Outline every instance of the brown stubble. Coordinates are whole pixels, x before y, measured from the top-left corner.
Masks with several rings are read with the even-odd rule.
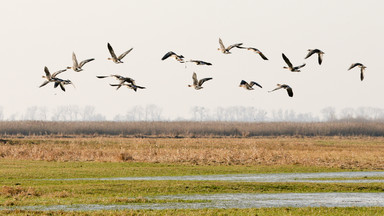
[[[93,161],[126,162],[171,163],[202,165],[295,165],[342,168],[367,169],[384,169],[384,137],[300,137],[236,138],[184,138],[180,139],[170,138],[126,138],[114,137],[76,138],[52,138],[36,137],[32,139],[27,138],[20,139],[14,138],[0,144],[0,157],[6,159],[53,161]]]

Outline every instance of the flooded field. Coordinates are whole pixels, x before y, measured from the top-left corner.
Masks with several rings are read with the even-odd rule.
[[[149,198],[152,199],[157,199],[197,201],[189,203],[174,202],[170,203],[152,203],[134,204],[112,205],[98,205],[92,204],[64,205],[42,206],[30,206],[8,207],[0,208],[0,210],[11,209],[50,211],[62,210],[63,211],[83,211],[106,210],[139,209],[191,209],[214,208],[251,208],[274,207],[359,207],[384,206],[384,193],[290,193],[268,194],[255,194],[242,193],[238,194],[223,194],[201,195],[180,195],[160,196]]]
[[[383,183],[384,181],[384,172],[323,172],[321,173],[289,173],[267,174],[238,174],[216,175],[205,175],[183,176],[165,176],[143,177],[126,177],[104,178],[80,178],[58,179],[45,179],[43,180],[72,181],[90,180],[101,181],[111,181],[115,180],[118,181],[166,181],[229,181],[252,182],[300,182],[323,183]],[[365,179],[372,177],[382,177],[383,179]]]

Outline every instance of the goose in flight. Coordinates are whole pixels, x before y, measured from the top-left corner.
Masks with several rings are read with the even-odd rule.
[[[318,54],[318,61],[319,65],[321,65],[323,58],[323,56],[324,52],[318,49],[308,49],[308,53],[309,52],[305,58],[306,59],[310,57],[312,55],[316,53]]]
[[[183,59],[185,57],[181,55],[178,55],[172,51],[167,52],[164,56],[163,56],[161,60],[164,60],[170,57],[174,57],[177,61],[181,63],[185,63]]]
[[[358,67],[360,67],[360,72],[361,70],[360,77],[361,81],[363,81],[364,77],[364,72],[366,67],[367,69],[367,67],[360,63],[356,63],[352,64],[348,70],[350,70],[357,66]]]
[[[145,87],[140,86],[130,83],[121,83],[119,84],[109,84],[112,86],[117,86],[116,90],[118,90],[121,86],[125,86],[129,88],[134,90],[136,93],[137,89],[145,89]]]
[[[245,49],[250,50],[260,55],[260,57],[264,60],[268,60],[268,59],[259,49],[251,47],[249,47]]]
[[[75,72],[79,72],[83,70],[82,67],[87,63],[94,60],[94,58],[84,60],[79,63],[78,62],[75,54],[73,51],[72,56],[73,66],[71,67],[67,67],[67,69],[71,69],[75,71]]]
[[[63,90],[61,91],[65,91],[65,89],[64,85],[68,85],[70,84],[74,86],[75,88],[75,85],[70,81],[72,80],[65,80],[58,78],[56,78],[54,82],[55,82],[54,84],[54,88],[57,88],[57,86],[61,86],[59,87]]]
[[[248,83],[244,80],[242,80],[239,86],[239,87],[243,87],[245,89],[250,90],[254,90],[253,85],[255,85],[261,88],[263,87],[257,83],[253,81],[252,81],[249,83]]]
[[[206,65],[211,66],[212,64],[211,63],[199,60],[190,60],[186,62],[189,62],[196,63],[196,65]]]
[[[119,56],[117,57],[111,45],[110,44],[109,42],[107,45],[107,46],[111,56],[112,57],[107,59],[109,60],[113,60],[112,61],[117,64],[122,63],[124,62],[120,61],[129,53],[131,52],[133,48],[130,49],[126,51]]]
[[[230,49],[231,51],[231,49],[236,47],[237,48],[243,49],[246,47],[242,47],[240,46],[244,43],[239,43],[231,45],[226,48],[223,43],[220,37],[219,40],[220,48],[217,49],[219,50],[224,54],[231,54]]]
[[[133,85],[135,85],[135,80],[131,78],[122,76],[120,75],[109,75],[107,76],[95,76],[100,79],[101,79],[109,77],[113,77],[120,81],[120,84],[123,84],[125,82],[129,83]]]
[[[289,67],[284,66],[283,68],[288,69],[292,72],[300,72],[300,70],[298,70],[306,65],[305,62],[303,65],[297,66],[294,67],[290,61],[284,54],[283,52],[282,55],[282,56],[284,60],[288,66]]]
[[[268,92],[272,92],[283,88],[284,89],[286,89],[289,96],[289,97],[293,97],[293,93],[292,89],[289,85],[285,84],[277,84],[278,87]]]
[[[45,76],[41,76],[46,79],[47,79],[46,81],[42,83],[39,87],[40,88],[46,85],[50,82],[55,82],[57,78],[55,77],[59,74],[66,71],[67,69],[57,71],[51,74],[48,68],[45,65],[44,70],[44,71],[46,75]]]
[[[194,72],[192,77],[193,81],[193,84],[192,85],[188,85],[188,87],[193,87],[197,90],[199,90],[203,88],[202,85],[205,82],[212,79],[213,78],[205,78],[198,80],[197,77],[196,73]]]

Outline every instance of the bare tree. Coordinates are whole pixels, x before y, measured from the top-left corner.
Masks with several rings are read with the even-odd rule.
[[[336,112],[334,107],[327,107],[321,110],[322,115],[323,113],[324,120],[329,121],[333,121],[337,120]]]

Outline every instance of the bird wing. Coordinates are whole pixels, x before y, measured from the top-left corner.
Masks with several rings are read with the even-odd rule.
[[[46,73],[46,78],[49,80],[51,77],[51,75],[48,68],[45,66],[44,69],[45,75]]]
[[[241,85],[247,85],[248,84],[245,80],[241,80],[240,86]]]
[[[293,97],[293,92],[291,87],[287,87],[286,89],[289,96],[289,97]]]
[[[198,85],[200,86],[205,82],[212,79],[213,78],[204,78],[200,80],[199,81]]]
[[[136,88],[145,89],[147,88],[145,87],[134,85]]]
[[[324,54],[320,53],[318,55],[318,62],[320,66],[321,64],[323,59],[323,55]]]
[[[193,81],[193,85],[198,85],[198,82],[196,73],[194,72],[192,77]]]
[[[240,48],[245,48],[240,46],[244,43],[238,43],[236,44],[235,44],[228,46],[227,50],[229,50],[235,47]]]
[[[116,60],[117,58],[115,53],[111,45],[108,43],[107,46],[112,58]]]
[[[60,70],[52,74],[51,77],[54,78],[59,74],[66,71],[68,69],[62,69],[64,70]]]
[[[278,87],[268,92],[272,92],[280,89],[284,87],[283,86],[279,84],[277,84]]]
[[[348,70],[350,70],[355,67],[358,66],[363,65],[360,63],[356,63],[352,64]]]
[[[64,92],[65,90],[65,88],[62,82],[59,82],[60,87]]]
[[[100,79],[110,77],[108,76],[95,76]]]
[[[361,71],[360,76],[362,82],[364,78],[364,69],[365,68],[361,67]]]
[[[306,57],[304,58],[307,59],[308,58],[315,53],[315,50],[310,50]]]
[[[77,68],[78,67],[78,63],[75,53],[73,52],[72,54],[73,68]]]
[[[96,59],[92,58],[91,59],[87,59],[82,61],[81,63],[80,61],[79,67],[81,68],[82,67],[87,63]]]
[[[222,50],[226,50],[226,49],[220,37],[219,39],[220,49]]]
[[[170,51],[168,52],[163,56],[161,60],[165,60],[166,59],[173,55],[176,55],[174,52]]]
[[[116,90],[117,90],[123,85],[121,84],[110,84],[110,86],[117,86]]]
[[[130,49],[123,53],[118,57],[119,60],[123,59],[128,53],[132,51],[133,48]]]
[[[54,88],[58,88],[57,87],[60,83],[60,81],[56,81],[54,84]]]
[[[287,65],[291,68],[293,67],[292,63],[290,61],[285,55],[286,54],[282,53],[282,56]]]
[[[307,64],[303,63],[305,64],[295,67],[298,69],[299,69],[305,66]]]
[[[250,84],[251,88],[253,85],[259,86],[258,87],[262,88],[263,87],[259,84],[253,81],[251,81]]]
[[[50,81],[46,80],[48,81],[43,82],[39,87],[40,88],[48,84]]]
[[[268,60],[268,58],[260,51],[256,52],[260,55],[263,60]]]

